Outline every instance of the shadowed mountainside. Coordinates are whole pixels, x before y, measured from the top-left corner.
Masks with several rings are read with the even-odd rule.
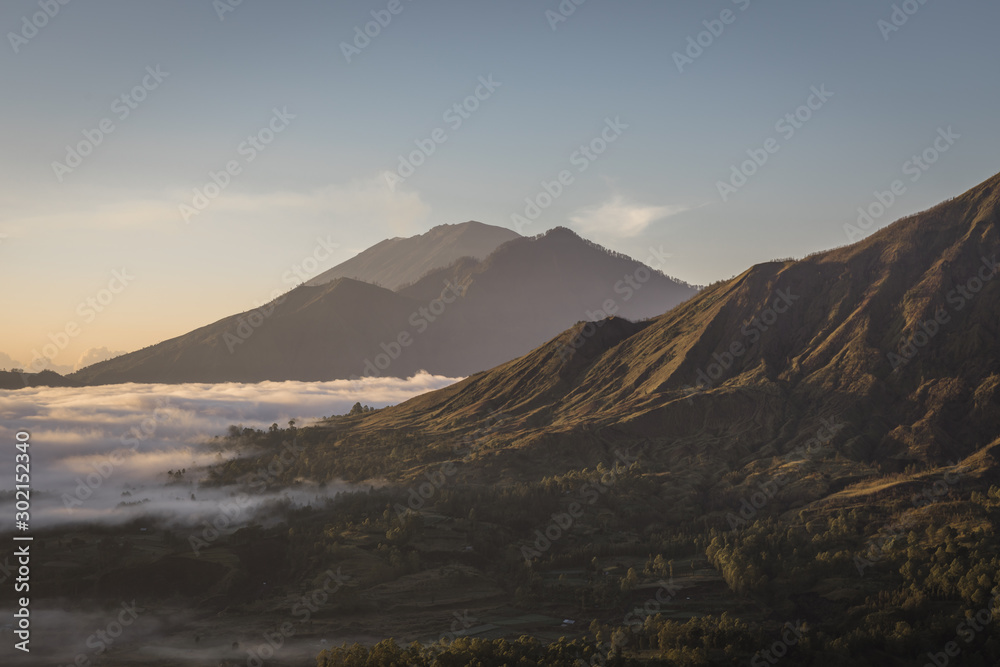
[[[0,371],[0,389],[17,389],[42,386],[51,387],[69,387],[78,386],[75,382],[53,371],[46,370],[38,373],[22,373],[10,371]]]
[[[432,270],[448,266],[466,256],[480,261],[505,242],[522,237],[514,231],[473,221],[459,224],[438,226],[421,235],[407,238],[397,237],[383,241],[306,282],[307,285],[316,286],[325,284],[340,278],[348,278],[381,286],[394,291],[402,286],[414,283]]]
[[[157,345],[82,369],[70,377],[83,384],[130,382],[207,382],[283,380],[332,380],[367,375],[408,377],[420,370],[461,377],[526,353],[575,322],[608,308],[634,319],[657,315],[695,294],[696,290],[628,258],[591,243],[561,227],[535,238],[515,238],[481,262],[466,257],[396,292],[345,277],[316,286],[302,285],[257,310],[235,315]]]
[[[480,427],[490,413],[505,415],[505,432],[492,435],[495,458],[530,461],[603,458],[602,429],[623,440],[654,442],[660,456],[679,459],[703,454],[735,468],[755,458],[784,453],[814,434],[826,417],[841,420],[837,450],[860,467],[873,465],[884,471],[902,471],[908,464],[933,465],[967,457],[992,443],[1000,429],[1000,363],[997,358],[1000,328],[1000,281],[995,277],[1000,209],[1000,175],[946,203],[893,224],[859,243],[794,261],[760,264],[731,280],[713,286],[660,317],[636,325],[617,318],[594,324],[580,323],[529,354],[451,386],[363,418],[350,432],[374,433],[396,429],[421,432],[443,442],[457,442]],[[547,467],[518,466],[523,473],[544,475]]]

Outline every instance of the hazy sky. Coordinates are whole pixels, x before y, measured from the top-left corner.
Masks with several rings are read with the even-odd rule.
[[[438,224],[474,219],[504,227],[565,170],[566,184],[548,187],[556,195],[520,232],[531,235],[563,224],[600,243],[645,261],[650,245],[673,255],[660,269],[692,283],[707,283],[771,258],[802,255],[848,242],[843,227],[898,178],[906,185],[878,226],[959,193],[1000,171],[1000,134],[997,129],[1000,4],[990,0],[855,0],[703,0],[698,2],[574,0],[313,2],[249,0],[8,0],[0,6],[0,80],[5,91],[0,136],[0,277],[3,281],[0,367],[24,362],[55,338],[57,367],[73,367],[108,350],[131,351],[252,307],[295,283],[282,277],[311,256],[319,273],[386,237],[414,235]],[[418,168],[399,181],[400,157],[422,149]],[[731,173],[753,154],[764,165],[747,164],[745,183]],[[906,163],[926,150],[935,164]],[[720,193],[720,180],[737,186]]]

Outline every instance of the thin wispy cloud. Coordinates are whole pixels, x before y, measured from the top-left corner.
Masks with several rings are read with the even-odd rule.
[[[569,218],[578,230],[585,235],[631,238],[641,235],[653,223],[689,210],[694,207],[679,205],[648,205],[631,202],[620,195],[616,195],[609,200],[597,206],[580,209]]]
[[[86,350],[80,357],[76,363],[75,370],[78,370],[87,366],[116,357],[126,353],[120,350],[115,351],[103,346],[101,347],[93,347]]]
[[[391,189],[381,176],[364,179],[353,179],[346,183],[331,184],[305,192],[283,191],[264,193],[240,192],[224,193],[205,212],[250,214],[278,219],[290,215],[296,218],[322,215],[333,222],[343,225],[361,225],[395,231],[407,231],[415,229],[429,217],[430,208],[416,191],[402,188]]]
[[[257,191],[242,189],[238,180],[211,199],[188,218],[191,224],[225,221],[233,218],[245,225],[250,219],[273,222],[320,220],[335,228],[354,225],[396,233],[419,230],[432,211],[419,192],[405,187],[390,188],[382,175],[298,191],[291,190]],[[185,221],[180,209],[181,205],[191,206],[195,195],[193,189],[173,189],[160,194],[140,197],[116,191],[84,192],[75,193],[72,207],[40,205],[35,198],[0,215],[0,219],[12,232],[24,236],[65,229],[109,232],[133,229],[167,229],[182,227]]]

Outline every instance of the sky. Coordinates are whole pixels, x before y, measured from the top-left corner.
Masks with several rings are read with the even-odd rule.
[[[840,0],[704,0],[696,2],[582,0],[377,0],[369,2],[230,0],[8,0],[0,6],[0,84],[5,90],[0,137],[0,309],[0,368],[27,365],[49,345],[49,367],[64,371],[164,340],[257,305],[295,286],[287,275],[311,266],[316,275],[385,238],[418,234],[436,225],[476,220],[533,235],[562,224],[611,249],[645,260],[653,247],[669,257],[658,269],[693,284],[708,284],[770,259],[801,256],[858,239],[846,229],[898,180],[903,186],[863,234],[962,192],[1000,171],[1000,134],[996,130],[999,4],[991,0]]]

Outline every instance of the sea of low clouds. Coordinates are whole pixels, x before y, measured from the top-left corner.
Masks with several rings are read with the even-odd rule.
[[[375,378],[321,382],[267,382],[256,384],[127,384],[77,388],[30,388],[0,391],[0,462],[0,471],[8,482],[1,486],[0,516],[14,519],[13,486],[17,432],[30,432],[31,476],[31,530],[82,521],[119,523],[145,515],[176,522],[198,523],[219,514],[219,503],[232,497],[234,488],[201,488],[196,481],[206,466],[233,455],[207,445],[214,436],[224,435],[231,424],[264,429],[276,422],[284,428],[292,418],[301,427],[321,418],[346,413],[357,402],[375,407],[398,404],[414,396],[449,385],[457,379],[421,373],[409,379]],[[255,496],[256,507],[284,497],[299,505],[351,487],[346,484],[330,484],[321,489],[311,484],[270,496]],[[188,469],[183,483],[176,483],[166,471]]]

